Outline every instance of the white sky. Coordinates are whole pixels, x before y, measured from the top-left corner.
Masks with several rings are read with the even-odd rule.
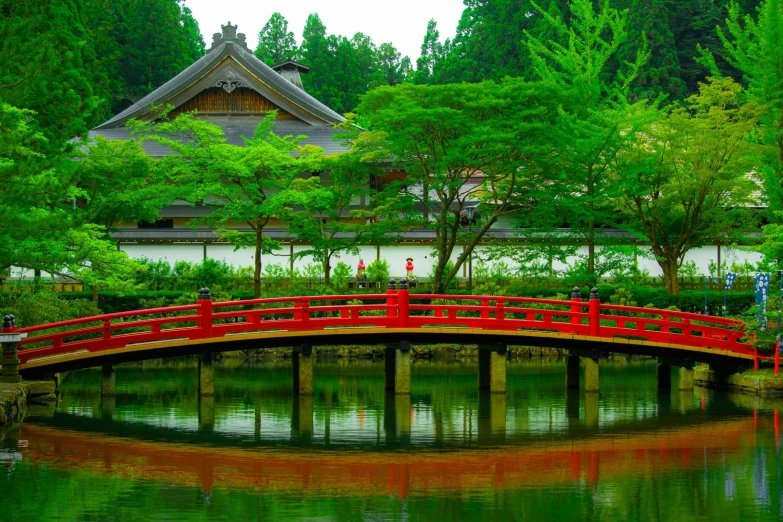
[[[350,38],[357,32],[362,32],[370,36],[376,45],[391,41],[403,55],[408,55],[414,63],[420,55],[420,49],[428,21],[432,18],[436,20],[441,40],[454,37],[458,21],[464,8],[463,0],[290,0],[283,2],[271,2],[260,0],[186,0],[185,4],[190,8],[199,26],[208,48],[212,40],[212,34],[221,31],[220,26],[228,21],[238,25],[238,32],[246,33],[249,48],[254,49],[257,44],[257,35],[274,12],[280,12],[286,19],[299,44],[307,16],[312,13],[318,13],[329,34],[343,35]]]

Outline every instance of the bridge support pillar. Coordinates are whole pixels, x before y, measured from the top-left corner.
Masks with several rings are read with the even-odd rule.
[[[291,434],[292,440],[302,442],[308,442],[312,441],[314,424],[314,398],[312,394],[307,395],[302,394],[294,398],[292,416],[292,430]]]
[[[387,392],[398,394],[410,394],[411,384],[410,370],[411,366],[410,342],[406,341],[400,341],[399,343],[389,344],[386,348],[384,357],[385,361],[385,388]]]
[[[205,352],[199,356],[198,369],[198,391],[200,396],[214,396],[214,379],[215,375],[214,370],[214,356],[212,352]]]
[[[111,364],[103,364],[101,370],[101,397],[114,397],[116,394],[116,376]]]
[[[293,386],[295,395],[308,396],[314,395],[313,372],[314,357],[312,355],[312,346],[308,344],[304,344],[299,347],[294,349],[293,358]]]
[[[658,389],[667,390],[671,389],[671,365],[658,362],[657,367],[656,375],[657,387]]]
[[[575,389],[579,387],[580,375],[580,357],[569,353],[566,356],[566,389]]]
[[[487,442],[504,440],[506,433],[506,395],[482,390],[479,395],[478,416],[478,437],[480,441]]]
[[[198,399],[198,415],[199,431],[206,433],[210,433],[214,431],[215,419],[215,400],[214,395],[200,395]]]
[[[479,345],[479,390],[488,390],[492,393],[506,393],[506,369],[507,347],[505,344],[499,343],[494,345]]]
[[[116,397],[112,395],[113,396],[102,395],[101,400],[101,418],[104,420],[112,420],[115,415],[116,411]]]
[[[384,426],[386,433],[386,442],[388,446],[394,447],[405,446],[410,443],[411,433],[411,399],[409,394],[400,394],[388,392],[385,397]]]
[[[693,391],[694,387],[694,371],[692,367],[688,367],[689,365],[680,368],[679,373],[679,377],[678,390],[683,391]]]
[[[592,356],[594,357],[584,357],[585,365],[584,388],[585,392],[599,392],[599,361],[597,356]]]

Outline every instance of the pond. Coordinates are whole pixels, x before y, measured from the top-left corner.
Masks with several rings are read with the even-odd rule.
[[[695,392],[657,391],[654,362],[601,361],[601,393],[566,392],[563,361],[537,359],[509,362],[506,394],[478,393],[477,363],[415,362],[412,368],[412,394],[399,396],[385,394],[382,361],[319,361],[315,368],[315,396],[294,397],[290,361],[257,362],[227,358],[216,366],[216,397],[198,399],[196,362],[177,360],[116,367],[117,397],[100,398],[100,369],[72,372],[65,377],[56,411],[33,411],[18,431],[7,434],[3,452],[3,521],[103,520],[229,521],[279,519],[332,520],[779,520],[782,514],[780,433],[776,408],[783,407],[783,399],[763,399],[697,388]]]

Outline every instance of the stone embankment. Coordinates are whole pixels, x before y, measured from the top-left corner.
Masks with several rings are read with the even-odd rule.
[[[783,396],[783,376],[775,377],[770,370],[730,374],[717,372],[707,369],[697,368],[694,372],[694,381],[696,385],[711,388],[727,389],[764,397]]]
[[[41,381],[25,381],[18,383],[0,383],[0,431],[21,421],[28,413],[30,409],[38,406],[53,407],[57,401],[58,385],[58,379]]]

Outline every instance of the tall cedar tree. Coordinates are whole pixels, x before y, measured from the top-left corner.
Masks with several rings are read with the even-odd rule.
[[[413,205],[409,212],[417,219],[419,227],[433,230],[435,235],[433,291],[442,292],[458,273],[476,246],[501,216],[515,212],[523,196],[530,188],[544,183],[539,166],[549,155],[550,147],[543,130],[551,120],[554,110],[548,111],[544,102],[550,99],[554,105],[555,93],[541,87],[516,80],[509,80],[501,83],[461,84],[430,86],[406,84],[375,89],[363,97],[358,113],[371,130],[355,144],[366,160],[386,164],[392,159],[393,166],[405,172],[404,178],[388,182],[384,189],[391,197],[407,197]],[[473,226],[463,225],[468,205],[480,200],[478,213],[482,219]],[[456,247],[463,247],[452,268],[446,270]]]
[[[297,59],[298,49],[294,33],[288,30],[288,22],[279,12],[275,12],[266,23],[258,35],[259,42],[254,52],[255,56],[270,66],[280,63],[286,60]]]

